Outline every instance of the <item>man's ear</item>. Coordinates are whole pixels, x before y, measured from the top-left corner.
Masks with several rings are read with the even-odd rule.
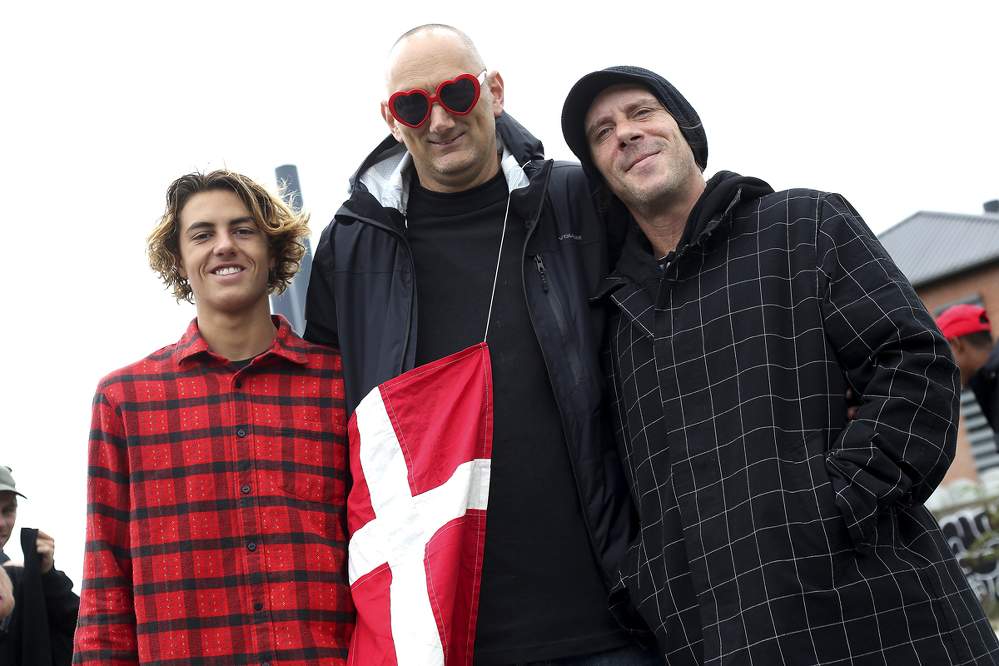
[[[964,352],[966,348],[966,341],[960,337],[956,337],[948,340],[951,347],[953,353],[955,357],[959,354]]]
[[[955,361],[959,367],[963,367],[966,363],[969,350],[969,346],[966,341],[959,337],[948,340]]]
[[[389,110],[387,101],[381,101],[380,106],[381,114],[389,128],[391,134],[399,143],[403,143],[403,140],[399,125]]]
[[[487,72],[485,84],[490,91],[492,98],[492,108],[494,117],[498,117],[502,114],[504,105],[504,84],[503,79],[498,71]]]

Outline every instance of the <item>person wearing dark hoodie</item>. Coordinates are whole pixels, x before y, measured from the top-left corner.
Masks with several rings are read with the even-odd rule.
[[[946,342],[910,286],[853,207],[841,195],[805,189],[776,192],[762,180],[722,170],[705,182],[708,151],[705,131],[694,109],[668,81],[650,70],[625,66],[589,73],[573,86],[563,106],[564,139],[583,164],[610,231],[624,237],[620,260],[595,295],[610,312],[605,357],[619,447],[642,526],[621,565],[620,580],[654,634],[668,664],[999,664],[999,643],[932,515],[923,506],[952,461],[957,427],[958,374]],[[853,419],[847,419],[846,390],[860,399]]]
[[[659,663],[654,656],[635,646],[608,609],[608,593],[633,525],[628,491],[603,412],[599,352],[603,318],[586,300],[608,269],[603,228],[589,203],[587,182],[578,165],[545,161],[541,144],[504,111],[503,77],[486,67],[468,36],[452,27],[428,24],[405,33],[391,50],[382,114],[392,134],[376,147],[351,179],[351,193],[321,237],[312,268],[306,310],[307,340],[341,347],[348,417],[372,388],[403,373],[481,342],[490,311],[489,343],[494,391],[494,422],[488,514],[474,655],[476,664],[572,663],[627,664]]]
[[[13,566],[3,549],[12,534],[17,515],[18,497],[25,497],[16,487],[10,468],[0,465],[0,566],[0,611],[0,666],[67,666],[71,663],[73,638],[78,616],[79,598],[72,590],[73,582],[54,566],[55,540],[43,531],[24,527],[20,531],[20,544],[24,559],[23,566]],[[7,594],[13,594],[13,611],[5,615],[2,609],[9,606]]]

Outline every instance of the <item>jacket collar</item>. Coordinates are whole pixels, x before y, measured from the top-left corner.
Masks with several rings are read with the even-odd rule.
[[[708,239],[731,220],[734,209],[740,204],[773,192],[772,188],[765,182],[756,178],[744,177],[732,172],[720,171],[708,181],[704,191],[692,210],[677,248],[672,254],[671,263],[675,263],[692,249],[705,245]],[[630,213],[615,196],[606,212],[608,226],[626,229],[624,242],[610,277],[624,278],[634,281],[639,281],[634,271],[644,263],[638,259],[641,254],[649,254],[647,262],[654,262],[650,245],[644,237]],[[597,298],[605,295],[614,288],[612,283],[598,285]]]
[[[595,296],[593,300],[604,297],[608,297],[636,329],[644,336],[650,340],[654,340],[655,305],[650,295],[645,289],[638,285],[621,278],[608,277],[602,284],[602,295]]]
[[[618,202],[609,210],[610,224],[626,225],[627,231],[620,255],[613,271],[598,284],[597,291],[590,301],[609,297],[643,334],[651,338],[654,325],[654,301],[648,290],[642,287],[656,278],[657,263],[649,243],[626,208]],[[757,198],[774,190],[757,178],[743,177],[731,172],[721,171],[709,180],[704,191],[692,210],[680,242],[672,258],[673,263],[693,249],[704,245],[711,236],[731,219],[733,211],[741,202]]]
[[[598,286],[598,291],[591,300],[595,301],[607,297],[613,302],[642,334],[651,339],[653,335],[654,313],[654,302],[649,290],[650,283],[658,284],[662,274],[658,268],[658,262],[654,259],[650,244],[634,222],[630,226],[618,261],[613,273],[602,280]]]
[[[288,322],[282,315],[272,315],[271,318],[277,329],[274,340],[270,348],[262,353],[258,357],[273,355],[281,357],[298,364],[305,365],[308,361],[307,355],[301,351],[295,343],[300,341]],[[228,360],[210,350],[207,343],[200,333],[196,318],[191,321],[184,334],[176,344],[173,353],[174,362],[179,365],[200,355],[226,363]]]
[[[362,191],[371,194],[381,207],[396,209],[405,217],[409,193],[409,178],[412,167],[412,157],[403,144],[398,142],[390,134],[367,156],[350,180],[351,193]],[[506,178],[510,192],[530,185],[530,179],[523,168],[531,161],[543,159],[543,145],[511,116],[504,112],[496,121],[498,143],[502,152],[500,167]]]
[[[742,176],[736,173],[722,170],[708,180],[702,193],[690,213],[676,251],[677,258],[692,248],[704,245],[709,237],[732,218],[732,212],[737,205],[745,201],[753,200],[773,192],[769,184],[757,178]]]

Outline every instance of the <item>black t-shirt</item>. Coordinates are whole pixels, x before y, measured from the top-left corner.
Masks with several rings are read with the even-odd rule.
[[[627,641],[607,609],[607,592],[588,541],[558,411],[541,351],[526,307],[522,275],[525,223],[512,214],[508,221],[488,339],[495,392],[493,451],[484,561],[475,654],[477,664],[529,661],[592,653],[621,645]],[[463,193],[445,194],[425,190],[413,181],[408,207],[407,234],[414,258],[417,294],[417,365],[430,362],[483,341],[508,192],[502,172],[488,182]]]

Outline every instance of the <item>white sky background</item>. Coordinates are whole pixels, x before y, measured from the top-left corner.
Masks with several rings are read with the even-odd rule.
[[[465,29],[477,43],[488,67],[505,76],[507,110],[544,141],[549,157],[572,158],[561,137],[559,117],[565,93],[582,74],[614,64],[639,64],[666,75],[699,111],[710,143],[708,174],[723,168],[763,178],[777,189],[802,186],[842,192],[878,233],[918,210],[977,213],[986,199],[999,198],[998,3],[990,2],[917,3],[913,2],[607,2],[346,2],[18,2],[0,4],[0,218],[4,235],[0,278],[6,287],[2,344],[6,380],[0,386],[0,462],[10,465],[29,500],[21,502],[18,525],[41,527],[57,538],[57,564],[80,585],[84,539],[86,451],[92,393],[101,376],[179,338],[194,308],[175,304],[145,263],[144,242],[161,210],[166,186],[181,173],[226,166],[272,184],[275,165],[296,162],[316,238],[343,199],[348,176],[387,131],[379,114],[385,53],[398,35],[417,24],[442,21]],[[16,534],[6,550],[20,560]]]

